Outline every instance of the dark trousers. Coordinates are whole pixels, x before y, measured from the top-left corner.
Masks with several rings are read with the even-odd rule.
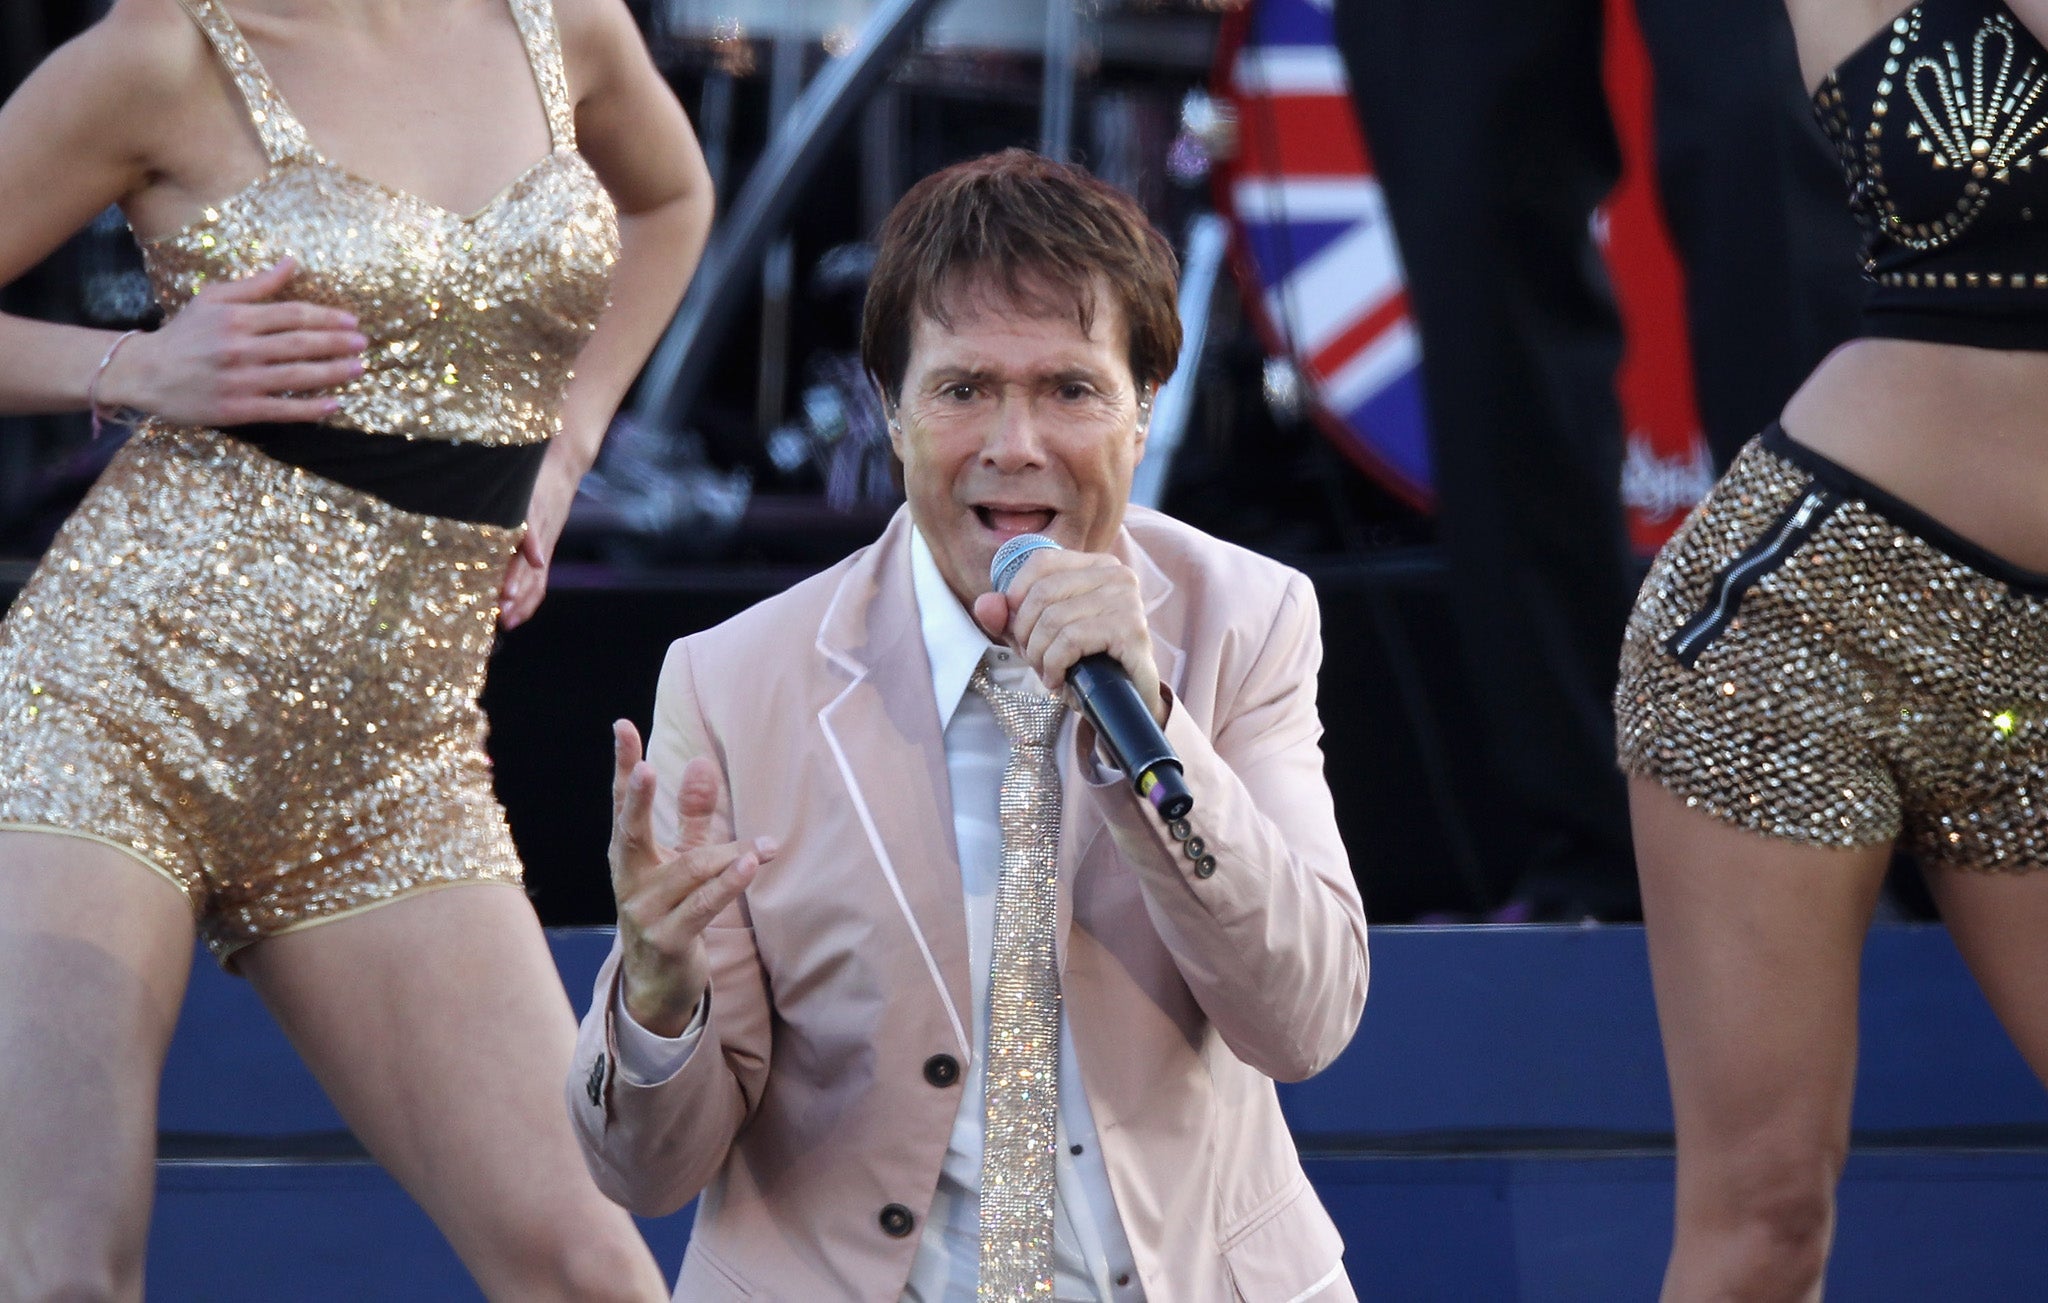
[[[1847,209],[1845,183],[1811,110],[1781,0],[1637,0],[1638,16],[1654,64],[1659,186],[1667,220],[1687,273],[1688,308],[1702,425],[1717,466],[1723,469],[1745,442],[1777,417],[1785,402],[1828,351],[1854,333],[1862,294],[1857,231]]]
[[[1422,345],[1443,548],[1470,682],[1511,809],[1478,815],[1501,831],[1511,889],[1546,913],[1631,917],[1638,911],[1623,784],[1615,768],[1610,701],[1620,638],[1636,580],[1619,493],[1622,440],[1613,376],[1621,351],[1619,320],[1588,223],[1618,174],[1619,159],[1601,76],[1603,19],[1599,0],[1336,0],[1336,36],[1398,238]],[[1776,0],[1639,0],[1656,76],[1660,184],[1687,278],[1702,416],[1721,462],[1769,419],[1816,360],[1851,329],[1856,290],[1853,231],[1799,86],[1788,26]]]

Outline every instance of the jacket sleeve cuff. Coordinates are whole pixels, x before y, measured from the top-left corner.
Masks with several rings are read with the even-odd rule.
[[[623,982],[615,983],[611,1012],[616,1072],[626,1084],[637,1087],[649,1087],[659,1085],[674,1077],[688,1061],[697,1046],[708,1023],[709,992],[701,999],[691,1020],[682,1033],[673,1038],[661,1036],[641,1026],[627,1010],[623,996]]]

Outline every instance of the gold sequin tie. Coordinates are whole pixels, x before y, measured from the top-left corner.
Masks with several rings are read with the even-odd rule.
[[[999,793],[1001,850],[991,974],[985,1093],[985,1131],[981,1172],[979,1301],[1050,1298],[1053,1290],[1053,1233],[1060,994],[1054,943],[1061,786],[1053,745],[1065,707],[1057,697],[1001,689],[977,666],[969,686],[986,698],[1011,743]]]

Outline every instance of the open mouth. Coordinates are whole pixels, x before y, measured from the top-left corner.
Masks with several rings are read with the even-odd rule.
[[[973,509],[984,527],[1006,538],[1028,533],[1043,533],[1049,529],[1057,513],[1050,508],[985,505],[976,505]]]

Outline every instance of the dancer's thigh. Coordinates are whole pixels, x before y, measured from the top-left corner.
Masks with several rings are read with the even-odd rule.
[[[518,886],[471,882],[423,892],[333,921],[260,941],[241,954],[242,966],[346,1119],[370,1151],[419,1201],[493,1298],[549,1294],[532,1283],[573,1275],[579,1258],[610,1287],[586,1298],[659,1294],[659,1278],[624,1211],[603,1198],[585,1170],[562,1100],[576,1032],[571,1009],[531,905]]]
[[[2036,1074],[2048,1084],[2048,871],[1982,872],[1959,868],[1929,870],[1927,879],[1954,940],[2004,1026]]]
[[[1681,1221],[1691,1199],[1740,1197],[1750,1183],[1782,1178],[1784,1164],[1838,1170],[1847,1142],[1856,1053],[1860,955],[1889,858],[1889,846],[1829,849],[1762,836],[1700,813],[1648,779],[1636,778],[1630,786],[1649,947],[1679,1144]]]
[[[191,906],[180,888],[118,849],[86,838],[34,832],[0,832],[0,1111],[0,1299],[51,1296],[138,1297],[153,1187],[158,1081],[192,963],[194,936]]]

